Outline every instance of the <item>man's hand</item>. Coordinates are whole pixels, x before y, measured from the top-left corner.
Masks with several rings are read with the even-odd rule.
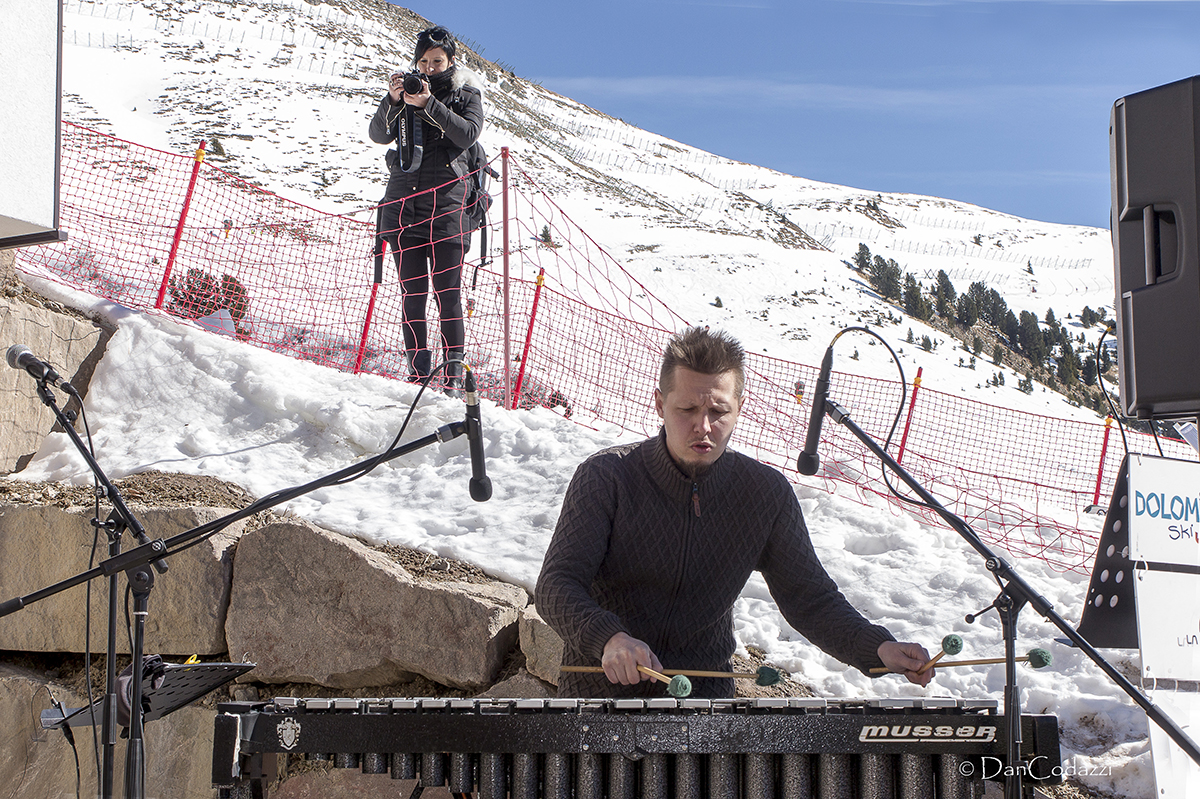
[[[931,658],[924,647],[917,643],[888,641],[880,645],[877,651],[879,658],[890,671],[902,674],[912,683],[922,686],[926,686],[934,676],[935,668],[931,668],[920,675],[916,672]]]
[[[639,665],[661,672],[662,666],[658,659],[646,643],[622,632],[614,635],[605,645],[602,660],[604,672],[610,682],[629,685],[653,678],[637,669]]]

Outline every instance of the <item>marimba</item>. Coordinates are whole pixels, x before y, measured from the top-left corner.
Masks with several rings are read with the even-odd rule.
[[[215,724],[213,779],[222,799],[265,796],[281,752],[398,779],[417,779],[422,786],[447,786],[452,794],[476,794],[482,799],[631,799],[646,798],[781,799],[970,799],[981,794],[983,779],[1003,779],[1006,768],[1005,720],[994,700],[915,699],[831,700],[808,698],[728,699],[321,699],[277,698],[269,702],[220,704]],[[1027,785],[1061,783],[1057,720],[1052,715],[1022,715],[1022,770]]]

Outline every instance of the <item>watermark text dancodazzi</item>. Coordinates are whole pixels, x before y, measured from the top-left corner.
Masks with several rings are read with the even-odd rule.
[[[967,761],[960,763],[959,770],[962,775],[969,778],[990,779],[1003,778],[1014,774],[1039,780],[1044,780],[1053,777],[1061,778],[1087,776],[1112,776],[1112,764],[1096,764],[1076,763],[1069,760],[1057,765],[1052,765],[1045,756],[1038,755],[1026,763],[1013,767],[1008,765],[1004,759],[991,756],[983,756],[979,762]]]

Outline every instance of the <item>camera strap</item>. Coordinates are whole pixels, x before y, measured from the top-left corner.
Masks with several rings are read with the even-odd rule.
[[[406,104],[398,122],[398,129],[397,142],[402,172],[406,173],[418,171],[421,165],[423,153],[423,137],[422,122],[416,115],[416,109],[412,106]]]

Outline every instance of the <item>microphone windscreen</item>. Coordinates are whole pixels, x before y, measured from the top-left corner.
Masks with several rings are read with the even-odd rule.
[[[6,354],[7,363],[11,368],[20,369],[21,367],[19,363],[20,357],[26,353],[32,352],[26,345],[14,344],[9,347]]]

